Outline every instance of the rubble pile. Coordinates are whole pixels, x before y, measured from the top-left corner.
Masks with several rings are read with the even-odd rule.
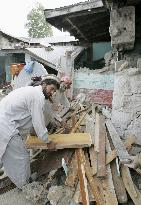
[[[80,133],[87,132],[91,133],[92,143],[91,147],[77,148],[66,148],[52,152],[45,150],[35,153],[31,163],[32,172],[36,173],[37,177],[33,177],[35,181],[23,187],[22,191],[25,198],[34,204],[47,205],[76,205],[81,203],[84,204],[94,204],[94,203],[102,205],[113,204],[140,204],[141,196],[141,182],[140,178],[141,172],[140,168],[130,169],[125,165],[130,162],[130,156],[133,150],[136,146],[136,136],[128,136],[126,140],[121,140],[110,119],[111,115],[109,110],[95,105],[89,106],[82,106],[82,103],[80,108],[78,104],[73,111],[67,113],[65,117],[70,127],[66,132],[73,133]],[[56,133],[62,133],[67,130],[59,129]],[[138,146],[138,153],[140,150]]]

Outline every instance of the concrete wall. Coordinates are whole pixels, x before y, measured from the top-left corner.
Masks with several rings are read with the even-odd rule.
[[[74,86],[73,95],[75,96],[81,92],[85,93],[87,97],[87,101],[89,101],[97,103],[111,106],[112,102],[112,96],[114,85],[114,73],[112,72],[102,72],[104,71],[103,69],[95,71],[94,70],[90,70],[86,68],[82,68],[76,71],[75,71],[74,75],[73,86]]]
[[[115,80],[113,97],[112,110],[112,121],[119,135],[126,138],[129,135],[134,135],[137,137],[137,141],[141,144],[141,68],[130,68],[116,73],[115,76]]]
[[[128,7],[125,7],[117,9],[112,9],[110,12],[110,28],[109,28],[111,39],[111,44],[113,48],[113,49],[124,50],[130,50],[134,48],[135,36],[135,7],[131,6],[126,6]]]

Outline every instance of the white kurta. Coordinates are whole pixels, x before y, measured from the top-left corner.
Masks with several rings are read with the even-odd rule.
[[[26,87],[17,89],[13,91],[8,95],[0,101],[0,162],[2,157],[11,138],[19,133],[22,137],[24,134],[28,134],[29,130],[33,126],[38,137],[46,142],[47,142],[47,131],[44,120],[44,116],[43,112],[44,110],[45,98],[42,91],[42,87],[40,86],[35,87],[29,86]]]

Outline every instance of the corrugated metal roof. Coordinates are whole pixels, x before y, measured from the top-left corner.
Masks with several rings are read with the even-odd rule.
[[[85,48],[78,46],[52,46],[51,49],[53,50],[48,50],[45,48],[27,48],[26,50],[30,52],[31,55],[38,57],[43,60],[43,61],[47,63],[45,64],[53,68],[54,69],[56,69],[56,67],[61,56],[66,55],[66,52],[71,52],[71,56],[74,58],[76,58],[76,56]]]
[[[78,40],[74,38],[76,37],[70,36],[66,36],[68,35],[64,36],[56,36],[41,38],[31,38],[29,42],[32,43],[39,43],[43,44],[50,43],[67,43],[68,41],[68,43],[71,42],[77,41]]]
[[[1,30],[0,31],[1,33],[6,36],[10,38],[12,38],[16,40],[21,41],[25,43],[28,43],[28,39],[26,38],[21,38],[23,37],[19,38],[21,37],[16,37]]]

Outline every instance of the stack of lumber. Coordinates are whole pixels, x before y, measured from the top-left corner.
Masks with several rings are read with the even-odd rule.
[[[84,109],[79,112],[79,118],[76,112],[71,115],[71,121],[72,125],[69,134],[54,134],[50,135],[50,139],[57,144],[57,149],[70,149],[74,151],[70,158],[67,162],[68,171],[64,185],[75,188],[73,199],[76,203],[80,203],[80,202],[84,205],[89,205],[91,201],[95,201],[96,205],[109,205],[128,204],[130,199],[136,205],[141,205],[141,193],[139,189],[135,184],[132,178],[129,168],[125,164],[130,163],[130,156],[128,151],[132,146],[135,142],[134,137],[130,137],[123,142],[120,138],[113,125],[110,119],[106,119],[99,110],[94,111],[95,123],[95,131],[90,137],[90,134],[86,132],[85,133],[81,133],[82,128],[86,122],[86,116],[93,113],[91,109]],[[47,145],[33,136],[30,136],[26,143],[28,148],[39,149],[47,149]],[[138,175],[141,173],[141,169],[136,169]]]

